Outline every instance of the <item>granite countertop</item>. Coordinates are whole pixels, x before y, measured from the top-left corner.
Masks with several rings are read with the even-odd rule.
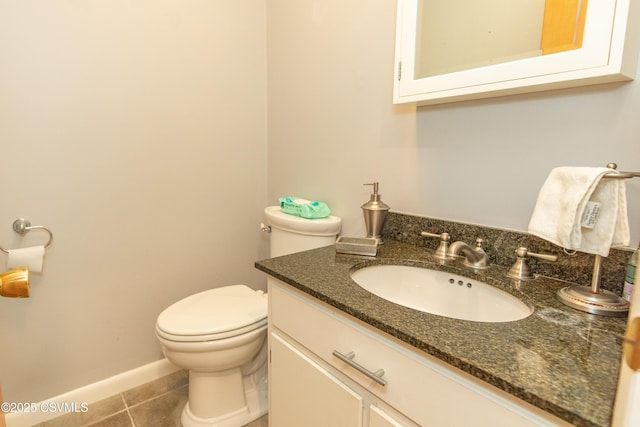
[[[432,257],[432,251],[409,244],[389,241],[380,247],[376,258],[336,254],[335,245],[256,262],[256,268],[406,343],[577,426],[610,426],[622,349],[622,339],[627,319],[598,316],[580,312],[564,305],[556,297],[557,290],[569,284],[542,276],[530,281],[518,281],[505,278],[506,268],[496,266],[477,271],[465,267],[457,260],[443,264]],[[450,272],[488,283],[514,295],[535,309],[532,315],[520,321],[498,323],[484,323],[452,319],[413,310],[382,299],[359,287],[348,275],[352,270],[379,263],[416,265]]]

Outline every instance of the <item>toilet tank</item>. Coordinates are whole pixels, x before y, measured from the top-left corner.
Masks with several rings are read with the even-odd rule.
[[[270,228],[270,256],[275,257],[334,244],[341,228],[341,218],[334,216],[330,216],[326,218],[316,219],[307,219],[283,213],[279,206],[268,206],[264,211],[266,223]]]

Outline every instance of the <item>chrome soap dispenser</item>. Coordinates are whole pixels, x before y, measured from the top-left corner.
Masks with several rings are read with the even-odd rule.
[[[378,192],[379,182],[373,182],[375,183],[363,184],[373,186],[373,193],[372,193],[369,201],[361,206],[363,212],[366,229],[366,238],[375,238],[379,240],[378,244],[382,244],[381,231],[385,221],[388,210],[391,208],[383,202],[382,203],[380,195]]]

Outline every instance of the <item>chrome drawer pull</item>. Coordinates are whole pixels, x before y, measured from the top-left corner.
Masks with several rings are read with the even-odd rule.
[[[335,350],[331,353],[339,359],[374,381],[382,386],[387,386],[387,381],[381,378],[385,373],[383,369],[379,369],[377,372],[372,372],[362,366],[354,361],[355,353],[351,351],[345,355]]]

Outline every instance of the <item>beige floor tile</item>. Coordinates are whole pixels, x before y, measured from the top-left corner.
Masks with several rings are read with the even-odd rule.
[[[126,411],[120,412],[110,417],[104,419],[98,422],[89,425],[86,427],[133,427],[134,425],[128,413]]]
[[[181,370],[154,381],[142,385],[129,390],[123,393],[125,401],[128,406],[133,406],[148,400],[159,396],[167,392],[181,387],[188,384],[188,371]]]
[[[69,413],[36,425],[35,427],[80,427],[97,421],[117,413],[126,409],[124,402],[121,395],[116,395],[89,405],[87,413]]]
[[[135,423],[136,427],[171,427],[180,426],[180,415],[182,410],[188,399],[188,386],[184,386],[166,393],[158,397],[135,406],[131,407],[129,410]]]

